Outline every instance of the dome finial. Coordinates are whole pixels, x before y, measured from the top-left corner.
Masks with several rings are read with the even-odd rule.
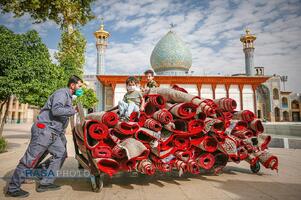
[[[176,28],[176,24],[174,24],[173,22],[169,24],[170,26],[170,31],[172,31],[175,26]]]

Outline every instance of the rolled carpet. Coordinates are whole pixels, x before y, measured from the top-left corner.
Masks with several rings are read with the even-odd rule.
[[[175,162],[173,163],[175,167],[179,172],[179,176],[180,176],[185,172],[189,169],[188,168],[187,164],[183,161],[179,160],[175,160]]]
[[[135,138],[140,141],[146,146],[150,147],[150,143],[155,140],[159,140],[160,138],[160,134],[151,130],[150,130],[146,128],[140,128],[135,134]]]
[[[96,148],[96,146],[103,142],[104,139],[107,138],[109,131],[108,127],[106,125],[94,120],[89,120],[85,122],[84,129],[84,142],[86,146],[88,149],[92,149]]]
[[[99,158],[101,159],[96,159],[97,161],[97,165],[99,170],[109,175],[110,176],[111,176],[118,172],[119,168],[119,163],[115,160],[111,158]]]
[[[158,94],[148,94],[150,95],[145,95],[144,97],[146,101],[150,102],[152,105],[160,108],[164,108],[165,106],[166,101],[164,97]]]
[[[250,122],[249,123],[249,127],[257,133],[255,134],[262,133],[264,130],[264,128],[262,124],[261,120],[257,119],[255,119]]]
[[[95,158],[111,158],[112,156],[112,151],[110,147],[105,145],[98,145],[97,147],[92,150],[92,157]]]
[[[153,114],[153,118],[158,121],[164,124],[168,124],[169,123],[173,120],[173,116],[172,115],[168,110],[164,109],[161,109],[157,111]]]
[[[228,136],[229,135],[234,131],[238,130],[242,130],[248,128],[248,125],[246,121],[238,120],[232,120],[231,119],[230,124],[226,129],[225,132]]]
[[[118,115],[116,113],[112,112],[107,112],[104,111],[100,112],[96,112],[88,114],[85,118],[88,120],[95,120],[100,122],[108,126],[109,127],[114,127],[117,123],[119,119]]]
[[[179,86],[175,84],[176,85],[174,85],[171,87],[172,89],[186,93],[188,93],[187,90],[183,89],[185,88],[179,87]]]
[[[150,129],[156,132],[161,131],[162,127],[161,123],[155,120],[155,119],[150,118],[146,120],[143,126],[146,128]]]
[[[260,134],[258,137],[258,144],[257,144],[261,151],[262,151],[268,148],[268,146],[271,141],[271,136],[269,135]]]
[[[205,120],[207,116],[200,108],[201,107],[198,107],[196,113],[195,118],[200,120],[203,121]]]
[[[118,144],[117,144],[120,148],[125,150],[128,160],[133,160],[131,159],[138,160],[142,160],[147,158],[150,152],[143,144],[143,143],[133,138],[128,138],[122,141]]]
[[[155,106],[150,102],[148,102],[145,104],[144,111],[147,116],[148,117],[154,116],[153,115],[156,111],[160,110],[160,108],[156,106]]]
[[[202,153],[201,155],[197,157],[196,161],[197,161],[198,166],[206,170],[210,170],[213,166],[215,162],[215,158],[213,154],[209,153]]]
[[[214,152],[216,151],[218,147],[218,143],[216,139],[214,137],[208,136],[207,135],[203,137],[201,142],[200,143],[197,147],[205,151],[210,152]]]
[[[136,170],[144,174],[151,175],[153,175],[155,172],[155,167],[152,162],[148,159],[144,159],[142,160],[137,162],[136,166]]]
[[[226,165],[228,161],[228,157],[229,159],[228,155],[224,154],[226,153],[219,152],[215,152],[214,154],[215,160],[214,167],[213,165],[214,173],[216,174],[222,170]]]
[[[248,110],[242,110],[240,111],[234,112],[233,115],[233,119],[236,120],[242,120],[248,122],[250,122],[254,120],[255,116],[255,115],[252,111]]]
[[[130,116],[130,120],[128,121],[133,122],[137,122],[140,127],[142,127],[147,119],[147,116],[145,112],[140,111],[140,116],[138,112],[132,112]]]
[[[109,137],[113,140],[115,144],[119,143],[120,141],[130,137],[133,136],[129,134],[125,134],[119,131],[120,130],[116,130],[113,128],[111,129],[110,129],[109,133]]]
[[[189,143],[189,139],[187,138],[179,137],[175,137],[173,141],[173,143],[177,150],[184,150],[188,149],[189,145],[190,145]]]
[[[243,129],[235,131],[232,132],[232,135],[236,137],[241,139],[245,139],[249,138],[253,136],[253,132],[246,128]]]
[[[273,170],[275,170],[275,168],[278,172],[278,158],[270,153],[266,151],[262,152],[258,157],[260,162],[264,167],[269,168]]]
[[[198,119],[194,119],[196,120],[190,120],[188,123],[188,131],[193,134],[196,134],[202,132],[202,131],[204,128],[205,124],[202,120]]]
[[[184,119],[188,119],[192,118],[196,114],[196,110],[197,106],[191,103],[183,103],[173,104],[167,103],[166,106],[167,106],[166,108],[174,115],[179,118]]]
[[[191,159],[192,155],[191,151],[177,151],[173,154],[177,157],[176,158],[185,162],[186,162]]]
[[[200,172],[198,164],[192,159],[189,159],[187,162],[187,171],[193,174],[199,174]]]
[[[115,145],[117,146],[113,147],[112,152],[112,156],[118,159],[122,159],[126,157],[127,155],[125,149],[120,147],[119,145]]]
[[[220,134],[224,133],[225,129],[225,125],[224,122],[218,119],[210,118],[206,118],[205,122],[204,120],[205,125],[203,130],[207,133],[208,132],[210,131],[216,133],[216,134]]]
[[[172,169],[171,165],[166,163],[154,162],[154,164],[156,168],[157,169],[163,172],[170,172]]]
[[[225,142],[220,143],[218,149],[222,152],[223,152],[228,155],[231,159],[236,160],[238,159],[237,144],[237,143],[235,139],[229,136],[227,136],[224,141]]]
[[[133,135],[139,128],[139,127],[138,123],[134,122],[126,122],[124,121],[120,122],[120,121],[115,125],[114,129],[115,129],[119,132],[125,135]]]
[[[247,150],[247,149],[242,146],[240,146],[237,151],[238,151],[238,155],[239,159],[238,161],[244,160],[248,158],[249,154]]]
[[[230,98],[219,98],[221,99],[216,99],[215,98],[214,103],[218,105],[219,108],[225,111],[233,112],[236,109],[237,105],[236,101]]]

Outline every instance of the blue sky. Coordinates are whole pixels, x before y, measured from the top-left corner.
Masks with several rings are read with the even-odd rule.
[[[256,0],[252,1],[242,0],[214,0],[210,1],[194,0],[177,1],[173,0],[109,0],[103,1],[99,0],[92,4],[93,11],[97,18],[80,28],[87,41],[85,74],[96,74],[96,56],[95,39],[93,33],[99,28],[101,16],[105,18],[105,29],[110,32],[109,44],[106,54],[106,74],[120,74],[141,73],[150,67],[150,55],[155,45],[169,30],[169,23],[177,24],[174,30],[187,44],[191,50],[193,58],[191,70],[196,74],[204,75],[227,75],[244,72],[244,56],[239,38],[247,27],[258,37],[255,43],[255,66],[263,66],[267,75],[277,74],[290,76],[286,88],[301,93],[301,0]],[[60,35],[60,28],[52,22],[46,22],[42,24],[33,24],[29,16],[15,19],[12,14],[0,14],[0,24],[4,25],[16,32],[22,33],[30,29],[37,29],[52,54],[56,51]]]

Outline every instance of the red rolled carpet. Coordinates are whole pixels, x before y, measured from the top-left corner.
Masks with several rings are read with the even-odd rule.
[[[192,159],[191,159],[187,161],[187,171],[193,174],[199,174],[200,172],[198,164]]]
[[[245,139],[249,138],[253,136],[253,132],[246,128],[243,129],[235,131],[232,132],[232,135],[241,139]]]
[[[184,150],[188,149],[189,145],[190,147],[189,140],[188,138],[179,137],[175,137],[173,141],[174,146],[178,149],[176,150]]]
[[[196,134],[202,132],[203,128],[204,130],[205,123],[201,120],[197,119],[195,120],[190,120],[188,123],[188,131],[193,134]]]
[[[125,134],[121,132],[118,130],[116,130],[113,128],[114,129],[110,129],[109,136],[114,142],[116,144],[120,142],[122,140],[123,140],[132,136],[131,134]]]
[[[108,112],[102,111],[104,112],[96,112],[88,114],[86,117],[87,120],[95,120],[100,122],[108,126],[109,127],[114,127],[117,123],[119,119],[118,115],[116,113],[112,112]]]
[[[266,151],[262,152],[258,157],[260,162],[264,167],[269,168],[273,170],[277,170],[278,172],[278,158],[270,153]]]
[[[166,101],[163,96],[156,94],[150,94],[145,96],[144,96],[146,101],[150,102],[152,105],[160,108],[164,108],[165,106]]]
[[[156,106],[155,106],[150,102],[148,102],[145,104],[144,111],[147,116],[148,117],[154,116],[153,115],[156,111],[160,110],[160,108]]]
[[[130,116],[130,120],[128,121],[133,122],[137,122],[140,127],[142,127],[147,119],[147,117],[146,113],[141,111],[140,113],[140,117],[138,114],[138,112],[132,112]]]
[[[233,113],[233,119],[236,120],[241,120],[249,122],[253,121],[255,117],[255,115],[252,111],[248,110],[241,110],[243,111],[238,111]]]
[[[146,120],[144,124],[144,127],[152,130],[156,132],[161,131],[162,127],[161,123],[155,120],[155,119],[150,118]]]
[[[140,141],[145,145],[148,147],[150,147],[150,143],[155,140],[159,140],[160,139],[160,135],[156,132],[153,131],[146,128],[140,128],[135,134],[135,138]]]
[[[136,170],[144,174],[151,175],[153,175],[155,172],[155,167],[151,161],[147,159],[143,159],[145,160],[138,161],[136,165]]]
[[[120,121],[115,125],[114,129],[115,129],[119,132],[125,135],[133,135],[139,128],[139,127],[138,123],[134,122],[123,122],[125,121],[121,122]]]
[[[88,149],[92,149],[96,148],[96,146],[103,142],[104,139],[107,138],[109,131],[108,127],[106,125],[94,120],[89,120],[88,122],[87,120],[84,126],[84,142],[85,144]]]
[[[199,167],[200,167],[206,170],[210,170],[213,166],[215,162],[215,158],[213,154],[209,153],[202,153],[196,160]]]
[[[122,148],[118,145],[116,145],[112,150],[112,156],[116,158],[121,159],[125,158],[127,156],[126,153],[125,149]]]
[[[250,128],[253,130],[258,134],[258,133],[262,133],[264,130],[263,124],[262,124],[261,120],[257,119],[255,119],[250,122],[249,123]]]
[[[173,154],[177,157],[176,158],[185,162],[187,162],[192,156],[192,152],[190,151],[177,151]]]
[[[179,160],[175,160],[174,164],[173,162],[175,168],[178,170],[179,170],[179,176],[180,176],[185,172],[189,169],[188,168],[187,164],[183,161]]]
[[[218,105],[219,108],[225,111],[229,111],[232,112],[236,109],[237,105],[236,101],[230,98],[219,98],[221,99],[216,99],[215,98],[214,103]]]
[[[171,165],[166,163],[154,162],[154,164],[156,168],[157,169],[163,172],[170,172],[172,169]]]
[[[237,148],[238,145],[236,140],[233,138],[229,136],[227,136],[224,141],[225,142],[220,143],[219,148],[219,150],[228,155],[231,159],[236,160],[238,159],[238,155]]]
[[[175,90],[180,91],[186,93],[188,93],[187,90],[183,89],[185,88],[180,87],[177,85],[173,85],[171,88]]]
[[[259,147],[261,151],[263,151],[268,148],[268,146],[271,141],[271,136],[269,135],[260,134],[258,137],[258,147]]]
[[[92,156],[95,158],[111,158],[112,156],[112,151],[110,147],[105,145],[98,145],[97,147],[92,150]]]
[[[168,124],[169,123],[173,120],[173,116],[172,115],[168,110],[164,109],[161,109],[157,111],[153,114],[153,118],[158,121],[164,124]]]
[[[167,103],[166,105],[168,110],[174,115],[179,118],[184,119],[189,119],[195,116],[196,112],[196,110],[197,106],[192,103],[181,103],[173,104]]]
[[[118,172],[119,168],[119,164],[116,160],[109,158],[100,158],[97,163],[98,169],[107,174],[110,176],[111,176]]]
[[[213,132],[217,134],[221,134],[224,133],[225,129],[225,125],[224,122],[218,119],[210,118],[205,118],[207,119],[203,122],[205,123],[204,130],[206,132]]]
[[[221,171],[226,165],[228,161],[228,155],[225,154],[221,152],[215,152],[214,154],[215,160],[214,167],[213,165],[214,173],[217,173]]]
[[[201,143],[196,147],[198,147],[203,150],[209,152],[214,152],[216,151],[218,147],[218,143],[216,139],[210,136],[204,136],[202,139]]]

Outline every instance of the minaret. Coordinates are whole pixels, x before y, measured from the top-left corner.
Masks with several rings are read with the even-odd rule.
[[[245,54],[245,71],[247,76],[253,76],[254,74],[254,41],[256,40],[256,36],[252,34],[250,34],[250,30],[248,29],[246,29],[246,34],[241,37],[240,40],[243,44],[243,50]]]
[[[104,65],[105,58],[104,60],[105,55],[105,51],[109,42],[107,40],[110,36],[109,32],[105,31],[104,28],[103,18],[102,17],[102,22],[99,30],[94,33],[94,34],[96,38],[97,58],[97,68],[96,75],[104,75],[105,73],[105,63]],[[104,110],[104,88],[102,84],[98,81],[97,82],[96,89],[96,93],[98,100],[97,111],[101,111]]]

